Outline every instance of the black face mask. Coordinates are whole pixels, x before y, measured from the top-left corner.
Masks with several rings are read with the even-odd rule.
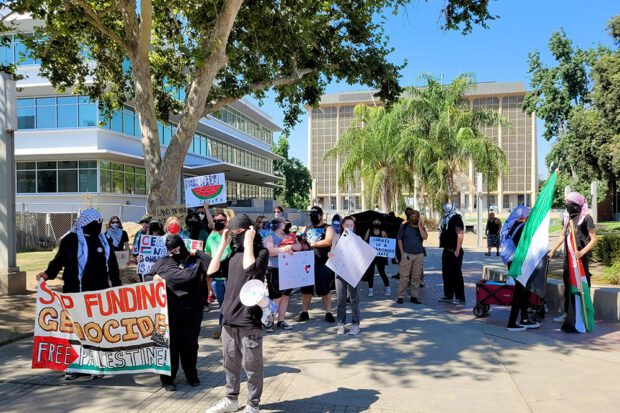
[[[570,217],[573,218],[577,217],[580,214],[582,209],[578,204],[570,202],[565,205],[567,211]]]
[[[101,233],[102,227],[102,222],[97,221],[93,221],[83,227],[83,230],[84,234],[91,236],[97,236]]]
[[[284,233],[288,235],[289,233],[290,235],[290,230],[292,226],[292,223],[288,222],[285,225],[284,229]]]
[[[244,248],[245,232],[245,231],[239,234],[231,236],[231,249],[235,252],[242,252]]]
[[[217,221],[215,222],[214,223],[214,229],[219,232],[225,228],[226,224],[225,222]]]
[[[185,243],[181,237],[176,234],[166,236],[166,248],[170,251],[176,250],[178,247],[178,253],[172,253],[173,259],[178,263],[185,260],[189,256],[189,252],[186,247]]]
[[[321,221],[321,217],[320,215],[312,214],[311,213],[310,218],[311,222],[313,226],[319,225],[320,221]]]

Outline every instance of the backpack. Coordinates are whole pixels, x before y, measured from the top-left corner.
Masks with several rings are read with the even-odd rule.
[[[506,239],[501,242],[500,253],[502,260],[506,265],[513,260],[516,250],[516,246],[513,240],[513,235],[525,224],[522,222],[518,222],[517,225],[514,225],[506,236]]]

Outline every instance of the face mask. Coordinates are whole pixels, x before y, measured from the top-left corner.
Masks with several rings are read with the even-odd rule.
[[[340,228],[340,221],[336,221],[332,222],[332,225],[335,231],[335,232],[339,232]]]
[[[282,214],[278,212],[275,212],[274,215],[275,218],[278,218],[282,216]]]
[[[245,231],[239,234],[233,235],[231,237],[231,246],[232,250],[238,252],[243,251],[244,242],[245,236]]]
[[[100,234],[101,232],[102,226],[102,222],[96,221],[94,221],[90,223],[83,227],[83,230],[84,234],[92,236],[96,236]]]
[[[309,216],[311,217],[310,218],[312,225],[319,225],[319,224],[321,220],[321,216],[313,214]]]
[[[409,222],[413,225],[415,226],[419,224],[419,218],[414,216],[410,216],[409,218]]]
[[[111,223],[111,228],[114,229],[115,229],[119,228],[119,224],[115,223],[113,223],[112,225]]]
[[[184,241],[178,236],[174,237],[170,236],[166,240],[166,246],[170,254],[177,263],[178,263],[186,259],[189,254],[189,252],[186,247]]]
[[[174,223],[173,223],[169,225],[168,226],[168,232],[171,234],[178,234],[180,230],[180,226],[178,224]]]
[[[577,216],[581,213],[581,207],[577,204],[570,202],[572,203],[567,203],[565,206],[568,213],[571,218],[573,218]]]
[[[214,229],[217,231],[221,231],[225,228],[226,224],[226,222],[219,221],[215,221],[214,224]]]
[[[199,214],[198,215],[200,219],[200,220],[204,220],[205,216],[205,214],[201,213]]]

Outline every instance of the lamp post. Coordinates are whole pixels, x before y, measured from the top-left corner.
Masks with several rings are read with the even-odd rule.
[[[24,294],[26,290],[26,273],[19,270],[16,263],[16,236],[15,213],[15,169],[14,146],[14,132],[17,127],[16,102],[16,88],[15,81],[7,73],[0,73],[0,295],[9,295]]]

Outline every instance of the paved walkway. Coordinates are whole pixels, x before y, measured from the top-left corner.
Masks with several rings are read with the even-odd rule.
[[[429,248],[425,271],[427,283],[421,294],[423,305],[406,304],[397,305],[393,299],[382,296],[381,283],[377,276],[374,298],[366,298],[366,284],[362,286],[362,333],[359,337],[335,336],[335,326],[323,322],[319,301],[314,300],[309,323],[295,324],[293,333],[278,332],[265,338],[265,386],[261,411],[276,412],[547,412],[619,411],[620,399],[617,384],[620,361],[620,325],[598,323],[596,333],[585,335],[566,335],[559,332],[557,324],[546,321],[540,330],[523,333],[509,333],[504,330],[508,309],[492,307],[490,318],[474,319],[471,309],[475,301],[473,288],[484,263],[497,262],[497,257],[485,257],[482,252],[467,251],[464,262],[468,303],[461,307],[438,303],[441,293],[440,250]],[[43,409],[47,412],[201,412],[224,395],[224,378],[218,341],[209,338],[217,323],[217,310],[205,314],[200,344],[199,369],[202,386],[194,389],[186,385],[181,374],[177,393],[163,392],[156,375],[110,376],[99,379],[67,383],[55,372],[30,369],[32,338],[24,339],[3,346],[0,355],[0,404],[2,412],[28,412]],[[298,296],[293,298],[292,312],[299,311]],[[246,398],[244,382],[240,401]],[[396,272],[395,266],[390,266],[391,275]],[[396,280],[392,280],[392,290],[396,289]]]

